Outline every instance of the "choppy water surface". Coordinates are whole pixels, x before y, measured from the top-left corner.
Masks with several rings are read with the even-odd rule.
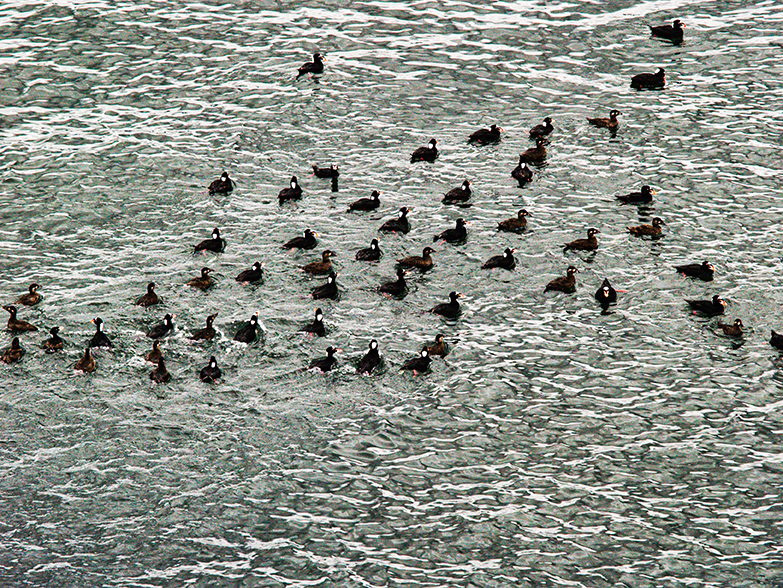
[[[3,303],[13,300],[34,280],[42,285],[43,303],[19,314],[43,329],[21,338],[29,353],[21,364],[0,368],[0,586],[779,586],[783,580],[781,513],[783,362],[767,342],[770,328],[783,328],[780,254],[783,8],[775,2],[513,2],[175,3],[145,2],[5,3],[0,9],[1,259]],[[394,259],[416,253],[461,215],[472,223],[466,245],[437,244],[433,271],[411,277],[411,293],[402,301],[381,298],[371,288],[394,275]],[[329,335],[315,340],[297,333],[316,307],[306,294],[319,283],[297,270],[327,247],[337,251],[342,299],[323,303]],[[523,190],[508,177],[531,127],[548,114],[555,120],[547,164]],[[173,382],[151,388],[144,332],[166,312],[176,313],[177,332],[163,344]],[[716,334],[717,320],[690,316],[683,301],[715,294],[730,301],[725,320],[742,319],[748,332],[740,342]],[[102,316],[118,348],[99,357],[97,373],[79,377],[70,369],[90,335],[94,316]],[[403,204],[413,208],[411,233],[382,237],[383,261],[359,265],[352,257]],[[452,353],[424,375],[399,374],[399,365],[440,332],[452,343]],[[686,42],[680,48],[649,38],[647,26],[677,17],[687,23]],[[373,337],[379,339],[386,366],[372,377],[355,376],[353,366]],[[301,370],[330,343],[343,348],[338,372],[325,376]],[[665,66],[670,85],[662,92],[631,91],[630,75]],[[447,322],[425,312],[452,290],[465,293],[463,317]],[[263,340],[249,348],[231,343],[234,331],[258,309],[264,328]],[[619,206],[613,198],[646,182],[659,191],[652,209]],[[589,225],[600,229],[600,249],[593,257],[562,252],[562,243],[583,236]],[[672,265],[705,259],[718,266],[714,283],[678,277]],[[574,263],[580,270],[576,295],[543,294],[543,286]],[[612,312],[603,316],[591,296],[605,276],[625,292]],[[464,142],[469,132],[495,122],[507,129],[499,146],[476,148]],[[474,183],[472,208],[444,207],[439,198],[466,177]],[[666,221],[665,236],[656,242],[629,236],[624,229],[656,215]],[[309,226],[321,234],[317,251],[290,254],[279,245]],[[194,257],[191,248],[219,225],[229,243],[224,254]],[[515,246],[519,264],[513,273],[479,271],[481,261]],[[294,82],[295,70],[315,49],[327,53],[327,73]],[[532,213],[527,233],[496,234],[495,224],[523,207]],[[182,285],[205,264],[215,269],[220,285],[206,295]],[[214,311],[221,337],[209,346],[192,345],[187,338]],[[605,116],[612,107],[624,112],[616,138],[586,125],[586,116]],[[241,287],[232,277],[258,259],[266,263],[267,279],[260,287]],[[435,136],[443,150],[436,164],[409,164],[408,154]],[[147,311],[131,305],[150,279],[156,282],[165,307]],[[301,203],[279,206],[275,195],[295,173],[306,190]],[[37,347],[55,323],[69,343],[63,355],[47,356]],[[209,197],[204,187],[226,168],[238,182],[233,195]],[[340,191],[309,175],[310,163],[341,165]],[[346,215],[347,204],[381,189],[383,206],[375,213]],[[226,375],[217,387],[200,384],[196,373],[215,353]]]

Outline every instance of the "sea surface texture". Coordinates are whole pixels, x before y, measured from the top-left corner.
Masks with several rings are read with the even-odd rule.
[[[19,364],[0,364],[0,587],[399,587],[757,588],[783,586],[783,359],[768,342],[771,328],[782,331],[783,4],[772,1],[463,1],[205,2],[71,0],[31,3],[10,1],[0,7],[0,299],[8,305],[38,282],[43,301],[18,313],[40,330],[19,335],[27,353]],[[545,163],[523,189],[510,176],[520,153],[533,145],[527,131],[548,116],[554,121]],[[435,248],[433,270],[409,272],[405,299],[382,296],[376,286],[395,277],[395,261],[429,246]],[[314,301],[309,292],[326,281],[299,270],[327,249],[335,250],[340,299]],[[152,386],[147,330],[172,313],[176,330],[161,344],[172,381]],[[93,333],[97,316],[116,347],[96,354],[97,370],[89,376],[72,370]],[[400,366],[443,333],[451,354],[433,359],[429,373],[402,372]],[[683,20],[686,41],[680,46],[651,37],[648,25]],[[428,312],[453,290],[462,294],[462,315],[451,321]],[[709,260],[717,268],[711,283],[684,277],[673,266]],[[356,364],[375,338],[385,362],[370,375],[356,375]],[[466,142],[471,132],[494,123],[505,128],[500,143],[481,147]],[[685,301],[725,298],[724,317],[694,316]],[[665,90],[635,91],[630,78],[666,68]],[[461,217],[469,222],[467,242],[456,245],[432,240]],[[290,252],[280,246],[309,227],[320,235],[315,250]],[[615,198],[647,184],[657,191],[650,206],[621,205]],[[342,349],[335,370],[325,374],[305,369],[331,345]],[[377,232],[404,205],[411,209],[408,235]],[[603,313],[593,296],[605,277],[619,290],[618,303]],[[575,293],[543,292],[570,264],[577,268]],[[257,311],[261,336],[250,345],[233,342],[233,335]],[[665,222],[662,238],[636,237],[626,230],[658,216]],[[484,260],[515,247],[515,270],[480,269]],[[528,210],[529,229],[519,234],[498,232],[496,223]],[[443,193],[471,180],[469,207],[442,204]],[[326,72],[296,79],[297,69],[317,51],[325,54]],[[223,253],[193,254],[217,226],[228,243]],[[218,384],[201,384],[197,374],[214,354],[225,375]],[[594,253],[563,250],[592,227],[600,231]],[[410,153],[437,138],[440,155],[434,163],[410,163]],[[234,277],[257,261],[265,263],[264,284],[242,285]],[[206,187],[225,170],[236,182],[234,193],[209,195]],[[188,340],[213,312],[218,336],[207,344]],[[280,204],[277,196],[295,174],[303,186],[302,200]],[[133,304],[153,280],[164,303],[146,310]],[[61,353],[44,354],[41,344],[55,324],[67,345]],[[218,282],[206,293],[184,285],[206,266]],[[380,190],[380,209],[347,213],[349,203]],[[382,260],[358,263],[353,255],[379,236]],[[303,334],[317,306],[325,312],[326,337]],[[339,164],[338,186],[312,175],[313,165]],[[621,110],[616,135],[586,121]],[[745,336],[728,338],[718,327],[740,318]]]

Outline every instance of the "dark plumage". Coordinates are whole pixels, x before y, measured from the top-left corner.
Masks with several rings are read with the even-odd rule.
[[[524,185],[532,181],[533,177],[533,174],[525,161],[527,158],[522,154],[518,164],[511,172],[511,177],[517,180],[520,187],[524,187]]]
[[[554,128],[552,124],[552,120],[550,117],[546,117],[543,121],[543,124],[539,124],[530,129],[529,133],[530,139],[535,139],[540,137],[544,137],[548,135],[552,132]]]
[[[317,165],[313,164],[312,167],[314,175],[319,178],[335,178],[339,177],[339,172],[337,164],[332,164],[328,167],[323,167],[319,168]]]
[[[149,376],[152,381],[156,383],[165,383],[171,381],[171,376],[166,367],[165,364],[164,358],[161,356]]]
[[[611,130],[616,130],[619,125],[619,121],[617,120],[617,116],[623,114],[619,111],[615,109],[610,111],[608,118],[599,118],[601,117],[587,119],[590,124],[600,128],[607,128]]]
[[[778,333],[771,329],[771,337],[769,341],[770,345],[780,350],[783,350],[783,335]]]
[[[27,306],[32,306],[37,304],[41,299],[41,295],[37,291],[40,287],[38,284],[34,283],[28,287],[28,292],[24,294],[17,299],[15,303],[20,304]]]
[[[727,305],[725,301],[721,299],[718,295],[714,295],[711,300],[686,300],[692,310],[696,313],[706,316],[714,316],[723,314]]]
[[[370,198],[361,198],[349,205],[348,211],[368,211],[377,209],[380,205],[380,192],[374,189],[371,194]]]
[[[471,182],[466,179],[463,182],[460,187],[449,190],[444,196],[442,202],[447,204],[454,203],[459,203],[466,202],[471,197],[472,193],[470,186]]]
[[[172,333],[174,329],[173,319],[175,315],[167,314],[164,317],[163,322],[156,325],[147,333],[147,338],[160,339],[165,337]]]
[[[201,241],[194,249],[194,254],[203,251],[209,251],[218,253],[224,251],[226,246],[226,241],[221,238],[219,229],[215,228],[210,239]]]
[[[90,347],[103,347],[112,348],[113,345],[109,338],[103,330],[103,325],[104,321],[100,317],[90,320],[96,326],[96,330],[89,343]]]
[[[199,378],[202,382],[209,383],[213,383],[222,377],[222,372],[219,368],[215,357],[211,355],[208,365],[202,368],[199,373]]]
[[[85,350],[83,355],[74,365],[74,370],[83,372],[84,373],[91,373],[95,371],[96,367],[96,362],[92,354],[91,350],[91,346],[88,345]]]
[[[284,244],[282,248],[289,249],[303,249],[310,250],[316,248],[318,234],[310,229],[309,228],[304,231],[303,236],[293,238]]]
[[[377,340],[373,339],[369,345],[369,349],[359,362],[357,366],[357,373],[364,374],[369,374],[380,364],[381,360],[379,352]]]
[[[406,206],[399,209],[400,215],[398,218],[387,220],[378,230],[382,232],[400,232],[405,234],[410,231],[410,223],[406,215],[411,211]]]
[[[384,282],[377,289],[378,292],[401,298],[405,296],[407,292],[407,284],[405,278],[405,271],[402,267],[398,267],[396,272],[397,280]]]
[[[251,316],[250,320],[240,327],[234,337],[235,341],[246,343],[251,343],[255,341],[257,337],[257,332],[259,316],[257,311]]]
[[[355,256],[356,260],[369,261],[376,261],[381,258],[382,253],[379,248],[378,239],[371,239],[370,247],[361,249],[357,252]]]
[[[217,317],[217,313],[209,315],[206,319],[206,324],[205,328],[198,330],[191,335],[190,339],[195,341],[201,340],[206,341],[211,340],[216,336],[216,332],[213,326],[214,321]]]
[[[703,281],[712,281],[714,276],[714,267],[709,261],[704,261],[700,264],[697,263],[675,266],[676,271],[685,275],[686,276],[697,278]]]
[[[426,372],[429,368],[431,360],[427,347],[428,346],[424,346],[419,355],[409,359],[404,362],[401,368],[403,370],[413,371],[414,374]]]
[[[320,74],[324,72],[323,56],[319,53],[314,53],[312,62],[305,62],[298,70],[297,79],[308,74]]]
[[[145,359],[148,362],[155,364],[157,364],[160,359],[162,355],[162,351],[160,348],[160,340],[155,339],[153,342],[152,350],[151,350],[146,354]]]
[[[236,280],[237,281],[244,284],[251,283],[263,282],[263,270],[264,264],[260,262],[256,261],[250,269],[244,270],[237,275]]]
[[[655,192],[649,185],[643,185],[640,192],[635,192],[624,195],[620,195],[616,196],[616,199],[624,203],[634,204],[637,203],[647,203],[652,202]]]
[[[309,365],[309,369],[317,369],[324,373],[332,370],[337,362],[335,355],[340,349],[330,346],[326,348],[327,356],[312,360]]]
[[[339,292],[336,280],[337,274],[332,270],[327,278],[327,282],[313,290],[311,295],[313,299],[337,299]]]
[[[226,194],[232,192],[234,188],[234,182],[229,177],[228,173],[224,171],[221,175],[219,179],[214,180],[208,187],[209,194]]]
[[[325,326],[323,322],[324,315],[321,308],[316,308],[313,321],[304,326],[301,331],[315,334],[316,335],[322,337],[325,335]]]
[[[505,220],[498,223],[498,230],[509,232],[517,232],[525,230],[527,226],[527,221],[526,217],[530,214],[525,209],[521,209],[518,213],[517,217]]]
[[[663,68],[659,68],[656,73],[652,74],[646,73],[638,74],[632,77],[631,83],[631,87],[638,90],[647,89],[661,89],[665,87],[665,72]]]
[[[489,129],[483,128],[476,131],[471,134],[468,139],[468,142],[473,143],[477,143],[481,145],[485,145],[495,143],[499,141],[501,137],[501,133],[504,129],[501,128],[494,124],[493,123]]]
[[[718,326],[722,331],[725,335],[733,337],[743,337],[743,328],[744,326],[741,319],[735,319],[733,324],[726,324],[719,321]]]
[[[611,285],[608,279],[605,278],[597,291],[596,291],[594,296],[597,302],[605,309],[610,305],[615,303],[617,299],[617,292]]]
[[[558,291],[568,293],[574,293],[576,289],[576,282],[575,275],[578,271],[576,267],[569,265],[566,276],[559,277],[549,282],[545,288],[544,292],[551,291]]]
[[[453,319],[459,316],[461,312],[461,307],[457,299],[462,295],[452,290],[449,295],[450,301],[447,303],[442,303],[438,304],[429,310],[429,312],[440,315],[449,319]]]
[[[454,244],[463,243],[467,237],[467,231],[465,227],[468,223],[462,218],[458,218],[456,221],[456,227],[448,229],[433,237],[433,243],[442,240]]]
[[[7,324],[7,328],[14,332],[27,332],[36,331],[39,329],[32,324],[26,321],[17,318],[17,308],[12,305],[6,305],[2,307],[10,314]]]
[[[64,347],[64,341],[59,335],[60,326],[56,326],[51,328],[49,332],[51,336],[43,342],[42,347],[46,353],[53,353],[62,350]]]
[[[301,268],[303,271],[314,275],[326,275],[332,271],[332,265],[331,258],[337,255],[332,251],[328,249],[322,252],[322,257],[321,261],[312,262],[305,265]]]
[[[647,224],[631,227],[627,227],[627,230],[632,234],[636,236],[649,236],[656,237],[662,234],[662,227],[665,223],[658,217],[654,217],[652,220],[652,224]]]
[[[187,282],[187,285],[197,288],[203,291],[206,291],[214,285],[214,281],[209,274],[213,271],[210,268],[204,267],[201,270],[201,276],[193,278]]]
[[[407,267],[416,268],[422,270],[427,270],[431,269],[433,265],[433,261],[430,254],[435,252],[435,250],[428,246],[423,249],[421,256],[410,256],[397,260],[398,264],[403,267]]]
[[[600,231],[594,228],[590,228],[587,232],[587,238],[577,239],[565,244],[563,248],[568,249],[586,251],[593,251],[597,249],[599,244],[596,236]]]
[[[545,146],[545,139],[539,136],[536,140],[536,147],[527,149],[519,155],[520,164],[525,163],[540,164],[546,159],[547,153]]]
[[[155,282],[148,282],[147,289],[146,293],[141,296],[136,300],[135,304],[143,307],[147,307],[155,305],[159,303],[160,299],[158,295],[154,292],[155,286]]]
[[[673,44],[678,45],[682,43],[683,39],[685,25],[678,19],[674,20],[672,25],[667,24],[656,26],[648,25],[651,31],[652,36],[668,40],[672,42]]]
[[[286,201],[291,200],[297,200],[301,199],[303,191],[300,185],[299,185],[297,177],[295,175],[291,177],[289,187],[279,190],[278,199],[281,204]]]
[[[412,153],[410,161],[413,163],[419,161],[434,162],[438,155],[437,142],[434,138],[429,141],[428,147],[421,147],[417,149]]]
[[[516,263],[516,261],[513,255],[515,249],[511,248],[506,248],[503,254],[490,257],[481,267],[485,269],[499,268],[509,270],[514,270]]]
[[[427,347],[427,350],[430,356],[436,356],[445,357],[448,355],[449,349],[448,345],[445,341],[443,334],[437,334],[435,340],[433,344]]]
[[[11,346],[3,350],[2,356],[0,356],[0,360],[5,363],[8,364],[14,363],[20,361],[23,356],[26,352],[24,348],[21,345],[18,337],[14,337],[11,342]]]

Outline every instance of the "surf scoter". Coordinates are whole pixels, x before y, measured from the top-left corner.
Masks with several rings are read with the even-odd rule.
[[[195,341],[201,340],[206,341],[211,340],[216,336],[216,331],[213,326],[214,321],[217,317],[217,313],[209,315],[206,319],[206,324],[205,328],[198,330],[191,335],[190,339]]]
[[[511,248],[506,248],[503,254],[490,257],[481,267],[485,269],[499,268],[509,270],[514,270],[516,263],[516,261],[513,255],[515,249]]]
[[[637,203],[647,203],[652,202],[655,192],[649,185],[643,185],[640,192],[635,192],[624,195],[617,195],[616,199],[624,203],[634,204]]]
[[[675,19],[671,25],[667,24],[658,26],[648,25],[651,31],[652,36],[668,40],[677,45],[681,44],[683,40],[685,26],[679,19]]]
[[[323,56],[319,53],[314,53],[312,62],[305,62],[298,70],[297,79],[307,74],[320,74],[324,72]]]
[[[28,287],[28,292],[18,298],[15,303],[20,304],[27,306],[32,306],[38,303],[41,299],[41,295],[37,291],[40,287],[38,284],[34,283]]]
[[[722,331],[725,335],[733,337],[739,337],[743,336],[743,328],[744,326],[741,319],[735,319],[733,324],[726,324],[719,321],[718,326]]]
[[[59,335],[60,326],[53,326],[49,332],[51,336],[42,343],[42,347],[46,353],[53,353],[62,350],[64,347],[64,341]]]
[[[337,299],[339,292],[336,280],[337,274],[333,271],[331,271],[327,278],[327,282],[313,290],[311,295],[313,299]]]
[[[175,315],[167,314],[164,317],[163,322],[156,325],[147,333],[147,337],[153,339],[160,339],[165,337],[172,333],[174,329],[173,319]]]
[[[576,289],[576,282],[575,275],[579,270],[575,267],[569,265],[566,276],[559,277],[549,282],[545,288],[544,292],[551,291],[558,291],[566,293],[574,293]]]
[[[250,320],[240,327],[234,337],[235,342],[236,341],[250,344],[256,340],[259,317],[258,311],[251,316]]]
[[[711,300],[686,300],[690,307],[694,312],[707,316],[714,316],[723,314],[728,304],[717,295],[714,295]]]
[[[606,310],[608,306],[615,303],[617,299],[617,293],[610,283],[608,279],[605,278],[597,291],[596,291],[594,296],[597,302]]]
[[[376,190],[373,190],[369,198],[361,198],[349,205],[348,211],[369,211],[377,209],[380,205],[380,192]]]
[[[434,162],[439,153],[437,147],[437,140],[433,138],[429,142],[428,147],[421,147],[415,150],[411,155],[410,161],[413,163],[419,161]]]
[[[616,117],[622,114],[619,110],[614,109],[610,111],[608,118],[588,118],[588,123],[597,127],[602,128],[607,128],[611,130],[616,130],[619,125],[619,123]]]
[[[160,299],[154,290],[155,288],[155,282],[148,282],[147,289],[146,293],[141,296],[136,300],[135,304],[146,308],[147,307],[155,305],[159,303]]]
[[[315,248],[317,244],[316,236],[318,237],[317,233],[308,228],[304,231],[303,236],[293,238],[284,244],[282,248],[289,249],[303,249],[310,250]]]
[[[665,72],[663,68],[659,68],[655,74],[646,73],[638,74],[632,77],[631,83],[631,87],[638,90],[647,89],[661,89],[665,87]]]
[[[364,374],[369,374],[380,364],[381,360],[379,352],[377,340],[373,339],[369,345],[369,349],[359,362],[357,366],[357,373]]]
[[[397,264],[403,267],[407,267],[416,268],[422,270],[428,270],[432,268],[433,264],[431,253],[437,252],[435,250],[428,246],[423,249],[421,256],[411,256],[400,259],[397,260]]]
[[[319,167],[313,163],[312,167],[314,175],[319,178],[335,178],[339,177],[339,170],[337,164],[332,164],[328,167]]]
[[[448,355],[449,351],[448,345],[445,341],[443,334],[437,334],[435,338],[435,342],[431,345],[427,346],[427,350],[430,356],[436,356],[445,357]]]
[[[498,230],[509,232],[517,232],[525,230],[527,226],[527,221],[526,217],[530,214],[524,209],[520,209],[516,218],[511,218],[498,223]]]
[[[149,376],[152,381],[156,383],[165,383],[171,381],[171,376],[166,367],[165,364],[164,358],[161,356]]]
[[[207,291],[209,289],[213,286],[215,282],[213,278],[211,278],[210,273],[213,271],[207,267],[203,267],[201,270],[201,275],[192,279],[188,281],[186,285],[197,288],[203,291]]]
[[[493,123],[489,129],[483,128],[476,131],[471,134],[468,139],[468,142],[473,143],[477,143],[481,145],[486,145],[496,143],[500,140],[503,129],[494,124]]]
[[[203,251],[209,251],[218,253],[224,251],[226,246],[226,241],[221,238],[219,228],[214,228],[211,239],[201,241],[194,249],[194,254]]]
[[[316,308],[313,321],[305,326],[300,330],[304,332],[312,333],[322,338],[325,334],[325,326],[323,322],[324,315],[321,308]]]
[[[98,317],[90,321],[96,326],[96,330],[90,341],[90,347],[103,347],[112,348],[113,345],[109,338],[103,330],[103,325],[104,321]]]
[[[449,190],[443,197],[442,202],[446,204],[459,203],[464,203],[472,196],[471,182],[466,179],[463,182],[460,187]]]
[[[577,239],[565,244],[564,247],[566,249],[586,251],[593,251],[597,249],[599,245],[596,236],[600,231],[594,228],[590,228],[587,232],[587,238]]]
[[[234,188],[234,182],[229,177],[228,173],[224,171],[221,175],[219,179],[214,180],[209,186],[208,190],[210,195],[217,194],[226,194],[232,192]]]
[[[542,164],[545,161],[547,153],[545,146],[546,139],[542,137],[538,137],[536,140],[536,147],[530,148],[521,153],[519,156],[520,163]]]
[[[309,369],[317,369],[324,373],[332,370],[337,362],[335,355],[340,349],[330,346],[326,348],[327,356],[312,360],[309,365]]]
[[[433,237],[433,243],[442,240],[454,244],[463,243],[467,237],[467,231],[465,227],[468,223],[462,218],[458,218],[456,221],[456,227],[448,229]]]
[[[714,267],[709,261],[704,261],[700,264],[696,263],[675,266],[676,271],[685,275],[686,276],[697,278],[703,281],[712,281],[714,276]]]
[[[529,134],[530,139],[536,139],[540,137],[544,137],[550,134],[554,130],[551,117],[547,117],[543,120],[543,124],[539,124],[530,129]]]
[[[213,383],[222,377],[222,372],[218,366],[215,356],[211,356],[208,365],[202,368],[199,373],[199,378],[202,382],[209,383]]]
[[[398,232],[406,234],[410,231],[410,223],[406,215],[410,212],[410,209],[404,206],[399,209],[400,215],[398,218],[387,220],[379,229],[379,231],[386,232]]]
[[[10,314],[7,324],[7,328],[11,331],[16,332],[27,332],[36,331],[39,329],[32,324],[26,321],[17,318],[17,308],[12,305],[6,305],[2,307]]]
[[[395,297],[402,298],[407,294],[407,284],[405,278],[405,271],[402,267],[398,267],[396,272],[397,280],[393,281],[388,281],[381,284],[377,289],[378,293],[388,294]]]
[[[636,236],[651,236],[656,237],[662,234],[662,227],[665,223],[658,217],[654,217],[652,220],[652,224],[645,224],[626,228],[632,234]]]
[[[463,295],[453,290],[449,295],[450,301],[447,303],[442,303],[438,304],[429,310],[429,312],[440,315],[451,320],[457,317],[461,314],[461,307],[457,299]]]
[[[301,199],[303,191],[299,184],[296,175],[292,176],[288,187],[281,190],[278,195],[278,199],[281,204],[286,201],[291,200],[297,200]]]
[[[160,348],[160,340],[155,339],[157,340],[153,340],[153,344],[152,349],[146,354],[145,359],[148,362],[155,364],[157,364],[160,359],[162,355],[162,351]]]
[[[91,348],[88,344],[83,355],[74,365],[72,369],[86,373],[93,373],[96,369],[96,362],[92,354]]]
[[[420,352],[419,355],[409,359],[404,362],[401,368],[403,370],[412,371],[414,374],[426,372],[429,368],[431,360],[427,347],[425,345]]]
[[[0,360],[5,363],[8,364],[19,362],[26,352],[24,348],[21,345],[18,337],[14,337],[11,342],[11,346],[3,350],[2,356],[0,356]]]
[[[355,258],[356,260],[367,261],[375,261],[379,260],[382,254],[381,250],[379,248],[379,244],[377,239],[371,239],[370,247],[361,249],[357,251]]]
[[[322,257],[321,261],[312,262],[305,265],[301,268],[304,272],[316,275],[326,275],[332,271],[332,265],[331,258],[337,255],[331,250],[327,249],[322,252]]]
[[[528,159],[525,155],[520,155],[520,159],[518,165],[511,171],[511,177],[517,180],[519,187],[524,187],[525,184],[531,182],[533,178],[533,174],[524,159]]]
[[[771,337],[769,341],[770,345],[780,350],[783,350],[783,334],[778,333],[771,329]]]
[[[260,262],[256,261],[250,268],[239,273],[235,279],[239,282],[244,284],[260,282],[263,282],[263,270],[264,264]]]

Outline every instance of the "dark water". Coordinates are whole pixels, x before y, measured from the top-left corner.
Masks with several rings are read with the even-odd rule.
[[[147,2],[5,3],[0,9],[1,299],[9,303],[36,280],[45,299],[19,315],[43,328],[21,338],[29,352],[21,364],[0,368],[0,586],[585,586],[779,586],[783,583],[781,518],[783,363],[767,342],[770,328],[783,329],[780,255],[783,7],[773,2],[512,2],[175,3]],[[371,289],[394,274],[394,259],[417,253],[460,215],[471,222],[466,245],[435,244],[435,269],[413,277],[404,301],[382,298]],[[296,333],[317,307],[306,295],[320,282],[297,270],[327,247],[337,251],[341,300],[323,303],[329,335],[315,340]],[[547,164],[523,190],[508,177],[531,127],[549,114],[555,120]],[[150,387],[144,332],[167,312],[176,313],[177,332],[163,344],[173,382]],[[715,295],[728,300],[727,322],[741,317],[747,332],[738,342],[716,333],[717,320],[691,316],[683,300]],[[352,257],[403,204],[412,207],[410,234],[382,236],[383,261],[360,265]],[[72,372],[98,315],[117,345],[90,377]],[[442,331],[453,349],[425,375],[400,374],[398,367]],[[686,41],[680,48],[649,38],[647,25],[676,17],[687,23]],[[352,368],[373,337],[379,340],[386,366],[371,377],[358,377]],[[424,312],[452,290],[465,293],[462,318],[449,322]],[[338,372],[326,376],[300,370],[332,344],[343,347]],[[676,275],[673,265],[705,259],[716,264],[716,280],[705,284]],[[662,92],[633,92],[630,76],[665,66],[669,86]],[[261,342],[247,347],[231,342],[234,331],[257,310],[265,329]],[[624,291],[616,308],[604,316],[591,296],[605,276]],[[647,183],[658,191],[652,209],[619,206],[613,198]],[[562,253],[562,243],[582,236],[590,225],[601,230],[597,255]],[[573,263],[579,268],[576,295],[543,293],[543,286]],[[191,248],[219,225],[229,244],[224,254],[194,257]],[[506,128],[500,145],[478,148],[464,142],[469,133],[493,122]],[[279,245],[310,226],[321,235],[318,250],[290,254]],[[472,208],[442,206],[441,195],[467,178],[474,183]],[[529,230],[519,235],[496,233],[495,224],[523,207],[531,213]],[[667,222],[662,240],[638,239],[624,230],[656,215]],[[318,49],[328,55],[325,75],[294,81],[296,68]],[[586,125],[586,116],[605,116],[612,107],[624,112],[616,138]],[[481,271],[480,263],[512,246],[519,262],[514,272]],[[192,345],[187,338],[214,311],[221,337],[210,345]],[[219,285],[206,295],[183,285],[205,264],[215,269]],[[435,136],[443,152],[435,164],[409,164],[408,154]],[[266,262],[266,282],[258,287],[241,286],[232,277],[258,260]],[[55,323],[69,344],[62,355],[48,357],[37,347]],[[211,197],[204,187],[225,168],[238,182],[233,195]],[[196,373],[214,353],[226,375],[217,387],[200,384]],[[306,192],[300,203],[279,206],[275,195],[296,173]],[[374,213],[345,214],[348,203],[380,189],[383,206]],[[166,305],[146,312],[131,303],[153,279]],[[340,190],[309,175],[310,163],[341,165]]]

